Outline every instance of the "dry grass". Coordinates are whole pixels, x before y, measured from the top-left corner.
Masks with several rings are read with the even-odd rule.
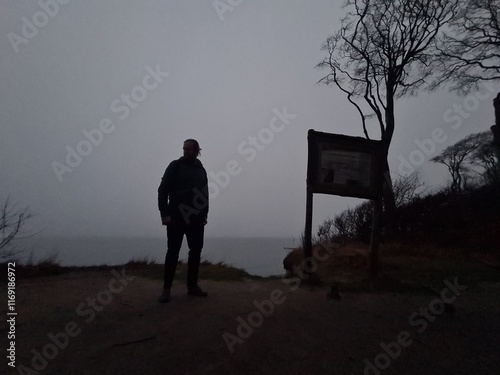
[[[329,245],[320,246],[316,245],[313,249],[314,259],[325,259],[316,263],[314,284],[327,285],[340,285],[344,290],[357,291],[384,291],[399,292],[425,290],[442,285],[443,280],[457,277],[467,283],[471,288],[475,288],[484,282],[500,282],[499,262],[492,256],[486,257],[480,254],[457,251],[446,250],[431,246],[413,246],[398,243],[382,244],[379,249],[380,263],[379,277],[375,280],[369,279],[369,259],[370,249],[369,245],[356,242],[341,245],[329,246],[333,250],[329,257],[324,256],[325,252],[321,249]],[[288,270],[287,277],[300,275],[303,268],[303,248],[298,248],[291,251],[284,260],[284,264]]]
[[[444,250],[436,247],[420,245],[412,246],[398,243],[382,244],[380,248],[380,272],[377,281],[368,278],[370,246],[356,241],[341,245],[337,244],[317,245],[313,248],[315,259],[322,259],[316,265],[314,277],[302,280],[315,285],[342,285],[343,289],[356,290],[402,290],[401,285],[410,286],[426,286],[441,285],[444,278],[459,277],[473,287],[480,285],[484,281],[500,282],[500,268],[498,258],[491,255]],[[67,272],[101,270],[115,268],[118,266],[62,267],[57,260],[57,255],[53,255],[34,264],[32,259],[24,265],[16,264],[16,277],[25,278],[59,275]],[[214,263],[205,260],[201,262],[199,280],[238,281],[263,278],[248,273],[222,261]],[[124,265],[132,274],[158,280],[163,280],[163,265],[145,257],[132,259]],[[298,248],[291,251],[283,261],[288,277],[294,276],[303,265],[303,248]],[[179,262],[176,273],[176,281],[185,282],[187,274],[187,263]],[[6,278],[7,263],[0,263],[1,272],[0,281]],[[326,253],[325,247],[331,250]]]
[[[35,263],[32,258],[25,264],[16,263],[16,278],[29,278],[60,275],[64,273],[73,272],[100,271],[122,267],[121,265],[109,266],[105,265],[97,266],[75,267],[73,266],[69,267],[61,266],[57,260],[57,256],[54,255]],[[246,271],[234,267],[221,261],[216,263],[212,263],[206,260],[201,262],[198,278],[217,281],[240,281],[250,279],[260,279],[261,277],[248,274]],[[154,260],[147,257],[142,258],[134,258],[122,266],[132,274],[153,279],[163,280],[164,265],[158,263]],[[180,261],[178,264],[175,279],[182,282],[186,280],[187,272],[187,263]],[[6,281],[8,262],[0,263],[0,281]]]

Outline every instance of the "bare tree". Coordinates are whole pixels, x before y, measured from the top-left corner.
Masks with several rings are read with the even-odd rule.
[[[418,171],[406,176],[400,176],[395,179],[393,185],[393,189],[395,197],[395,203],[398,208],[409,205],[423,193],[424,188],[424,184],[421,180],[421,176]]]
[[[15,205],[12,205],[9,198],[7,198],[4,204],[1,208],[0,215],[0,259],[6,259],[10,257],[14,254],[14,250],[6,250],[7,247],[14,239],[19,238],[23,227],[31,216],[27,208],[19,208]]]
[[[498,162],[496,152],[493,142],[493,134],[489,130],[478,134],[480,144],[476,150],[471,156],[470,159],[471,169],[479,175],[480,183],[489,185],[498,184],[500,181],[500,177],[498,167]]]
[[[395,211],[395,201],[387,158],[395,127],[395,100],[404,96],[415,94],[433,73],[429,65],[431,57],[429,48],[442,29],[457,13],[459,0],[442,1],[438,0],[348,0],[345,6],[351,9],[342,21],[340,29],[335,35],[329,37],[322,48],[327,52],[327,57],[316,66],[330,71],[320,82],[329,85],[335,84],[346,95],[348,100],[357,110],[361,117],[362,127],[365,137],[369,139],[372,129],[367,126],[367,118],[375,117],[385,152],[385,176],[384,205],[391,217]]]
[[[471,134],[453,145],[448,147],[439,155],[432,158],[431,161],[443,164],[447,167],[452,179],[451,181],[450,188],[452,192],[458,192],[464,190],[467,186],[467,182],[473,178],[471,174],[472,170],[471,168],[474,164],[472,161],[473,156],[479,154],[481,146],[485,144],[484,143],[486,132],[480,133]]]
[[[473,88],[477,90],[479,81],[490,80],[500,80],[500,21],[499,17],[500,5],[500,0],[461,0],[461,8],[458,14],[449,24],[449,29],[436,40],[434,45],[436,58],[434,62],[434,69],[439,73],[436,79],[429,88],[436,89],[444,83],[452,83],[450,88],[461,94],[465,94]]]

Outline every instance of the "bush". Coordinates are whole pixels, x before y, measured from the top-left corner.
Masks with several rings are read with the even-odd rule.
[[[406,244],[479,252],[497,252],[500,248],[500,194],[497,187],[491,186],[477,187],[468,191],[456,192],[445,190],[425,196],[414,196],[396,209],[397,226],[396,240]],[[327,219],[319,228],[316,242],[339,242],[343,243],[354,240],[369,243],[371,230],[372,211],[370,202],[365,202],[354,208],[350,208],[337,215],[332,219]]]

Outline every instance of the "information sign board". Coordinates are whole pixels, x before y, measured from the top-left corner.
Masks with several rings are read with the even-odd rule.
[[[309,129],[308,136],[308,153],[307,184],[311,193],[320,193],[363,198],[376,199],[381,195],[382,179],[382,147],[380,141],[368,140],[364,138],[318,132]]]

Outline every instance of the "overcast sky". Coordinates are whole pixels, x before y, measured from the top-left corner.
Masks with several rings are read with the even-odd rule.
[[[307,129],[358,136],[363,135],[358,114],[336,88],[315,84],[327,73],[314,68],[324,57],[321,44],[338,29],[343,0],[305,0],[144,0],[138,1],[0,0],[0,156],[0,198],[3,202],[7,196],[36,215],[31,221],[31,229],[46,235],[164,236],[157,206],[157,189],[167,164],[182,155],[182,142],[188,138],[197,138],[202,148],[201,160],[209,173],[212,197],[206,236],[273,236],[298,237],[304,229]],[[491,87],[466,98],[443,92],[421,95],[397,103],[397,123],[389,161],[395,175],[403,169],[401,160],[410,160],[411,153],[438,129],[442,130],[439,142],[426,143],[429,151],[422,161],[414,151],[412,165],[418,165],[430,187],[445,185],[446,169],[428,162],[430,158],[468,134],[489,129],[494,121],[492,101],[497,88]],[[361,200],[317,194],[314,199],[314,230],[328,216],[332,217]],[[378,139],[377,127],[373,124],[372,137]]]

